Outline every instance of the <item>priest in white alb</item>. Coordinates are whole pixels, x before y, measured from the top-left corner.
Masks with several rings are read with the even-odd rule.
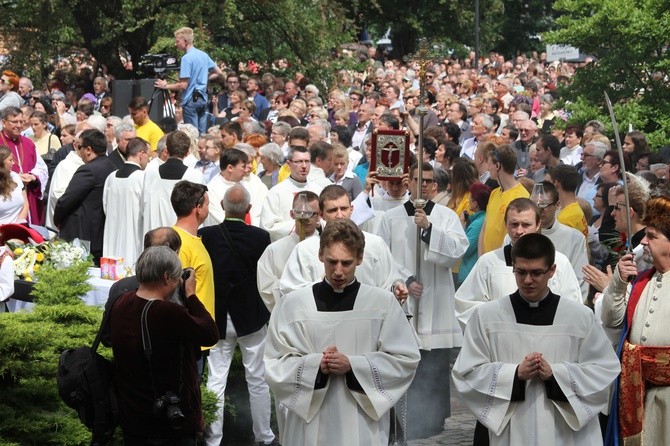
[[[365,240],[360,230],[348,219],[328,223],[320,239],[319,258],[324,262],[326,273],[323,281],[289,294],[274,310],[270,320],[265,350],[265,377],[276,399],[288,408],[286,427],[280,443],[288,445],[325,445],[334,446],[371,445],[386,446],[389,440],[390,410],[409,388],[420,358],[417,341],[401,307],[390,292],[362,284],[355,279],[356,268],[363,260]]]
[[[126,161],[122,167],[108,176],[103,189],[103,209],[106,215],[103,242],[103,257],[123,257],[125,265],[130,266],[134,264],[142,251],[143,231],[142,200],[144,189],[144,171],[149,160],[148,152],[150,148],[147,142],[140,138],[133,138],[126,146]]]
[[[155,170],[146,171],[143,201],[144,233],[157,227],[173,225],[176,220],[176,216],[170,202],[170,197],[175,184],[183,179],[200,184],[204,184],[204,176],[202,172],[196,169],[190,168],[184,164],[183,159],[190,153],[191,139],[187,134],[181,131],[174,131],[168,135],[166,141],[169,158]]]
[[[558,268],[554,262],[555,249],[547,237],[537,233],[530,233],[519,238],[512,247],[511,256],[515,279],[518,289],[509,295],[478,306],[473,312],[467,325],[463,346],[453,368],[453,376],[456,392],[478,419],[473,444],[510,445],[579,446],[602,445],[603,441],[598,414],[607,409],[612,384],[620,371],[618,360],[602,328],[589,308],[553,293],[548,283]]]

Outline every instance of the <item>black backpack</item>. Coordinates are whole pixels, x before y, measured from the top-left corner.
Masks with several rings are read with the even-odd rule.
[[[68,406],[76,410],[81,421],[85,425],[91,430],[92,434],[91,446],[103,446],[110,443],[119,420],[119,415],[115,379],[115,370],[112,362],[97,353],[103,327],[107,324],[111,311],[107,311],[103,319],[99,331],[91,347],[86,346],[64,350],[60,356],[56,376],[58,391],[61,398]]]

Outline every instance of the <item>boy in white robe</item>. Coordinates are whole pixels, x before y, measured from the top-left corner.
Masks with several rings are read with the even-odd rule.
[[[603,330],[590,309],[552,293],[548,284],[556,270],[554,244],[545,236],[534,232],[521,237],[512,247],[511,255],[518,290],[512,294],[477,307],[470,318],[465,333],[464,344],[452,370],[456,391],[479,421],[475,434],[475,444],[509,445],[557,445],[566,446],[603,445],[598,414],[607,408],[611,386],[620,369],[616,356]]]
[[[350,220],[340,220],[328,224],[321,237],[319,256],[325,265],[326,275],[323,281],[290,294],[274,309],[270,321],[265,350],[265,377],[275,396],[289,410],[281,444],[294,445],[375,445],[384,446],[388,444],[390,423],[389,411],[409,387],[420,358],[416,339],[402,309],[390,292],[360,284],[355,278],[356,267],[362,263],[365,243],[362,233]]]
[[[397,298],[402,302],[406,300],[408,292],[394,259],[387,245],[378,235],[363,232],[366,244],[363,263],[357,270],[357,277],[360,282],[372,286],[393,291]],[[300,243],[293,249],[286,263],[280,281],[280,294],[284,295],[317,282],[323,278],[324,270],[324,264],[318,259],[319,245],[318,239],[307,239]],[[330,185],[323,190],[319,198],[320,217],[327,223],[340,219],[351,219],[353,208],[347,192],[341,185]]]
[[[522,236],[529,233],[535,233],[539,231],[541,222],[540,211],[537,205],[527,198],[518,198],[511,201],[505,212],[505,226],[511,243],[481,256],[455,295],[456,314],[462,327],[465,328],[469,317],[477,306],[485,302],[495,300],[513,293],[516,288],[516,284],[512,269],[510,252],[513,245]],[[556,272],[550,280],[549,285],[554,291],[565,299],[583,303],[581,290],[573,268],[567,257],[559,252],[555,253]]]

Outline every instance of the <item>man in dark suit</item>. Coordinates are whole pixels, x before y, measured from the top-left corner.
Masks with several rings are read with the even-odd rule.
[[[54,211],[54,222],[60,231],[60,237],[67,241],[71,241],[76,238],[90,241],[90,251],[93,256],[94,262],[97,266],[103,250],[103,236],[105,221],[102,199],[105,180],[116,168],[106,155],[107,142],[104,134],[97,130],[90,129],[82,132],[79,138],[78,152],[85,164],[78,168],[63,195],[59,198]]]
[[[202,228],[198,232],[212,261],[214,276],[215,302],[215,317],[221,339],[211,350],[208,358],[209,372],[207,388],[217,394],[220,402],[217,418],[206,431],[207,446],[219,445],[222,440],[224,391],[235,347],[239,345],[243,358],[248,386],[255,443],[270,444],[276,439],[270,427],[270,399],[269,388],[264,379],[263,355],[267,323],[270,315],[259,294],[256,279],[258,261],[270,242],[270,237],[267,231],[245,224],[244,219],[251,207],[249,191],[237,183],[226,191],[222,203],[225,213],[225,219],[222,224]]]

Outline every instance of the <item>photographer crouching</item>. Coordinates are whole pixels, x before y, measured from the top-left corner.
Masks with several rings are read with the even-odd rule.
[[[153,445],[170,446],[196,446],[196,435],[204,430],[204,421],[201,409],[201,398],[195,358],[200,354],[200,346],[213,345],[219,340],[217,325],[195,294],[196,282],[192,269],[182,270],[180,261],[176,253],[166,246],[154,246],[146,249],[140,256],[136,264],[136,272],[139,288],[122,296],[113,306],[111,316],[111,335],[117,375],[120,420],[125,446]]]

